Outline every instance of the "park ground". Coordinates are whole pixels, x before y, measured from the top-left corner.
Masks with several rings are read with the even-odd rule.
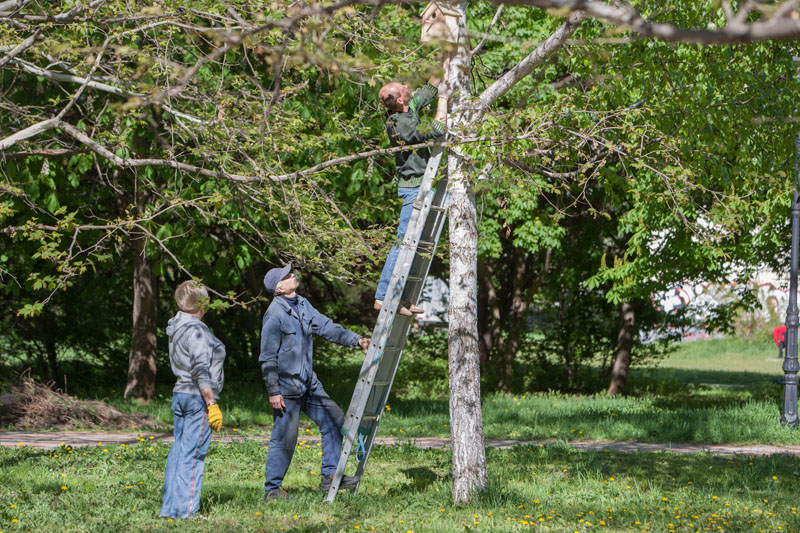
[[[627,397],[610,399],[600,395],[568,395],[550,392],[485,395],[483,412],[486,437],[521,445],[488,448],[489,487],[467,506],[451,504],[450,451],[445,447],[418,447],[429,438],[442,443],[448,434],[448,408],[440,361],[419,361],[410,353],[404,363],[426,378],[427,386],[416,386],[401,373],[381,426],[381,433],[392,445],[375,447],[358,495],[342,492],[333,506],[325,503],[319,490],[319,453],[317,429],[306,419],[285,485],[293,497],[288,503],[262,502],[263,467],[269,424],[259,383],[229,383],[223,396],[226,425],[223,439],[212,444],[206,464],[201,511],[206,519],[176,522],[157,517],[168,444],[163,438],[170,428],[131,427],[126,433],[137,443],[92,442],[88,447],[64,440],[51,448],[37,448],[22,440],[0,449],[0,531],[221,531],[800,531],[796,495],[800,458],[791,453],[800,443],[800,433],[780,425],[781,365],[771,344],[724,339],[687,343],[657,366],[637,369],[632,375]],[[334,396],[346,406],[348,383],[333,381],[336,375],[356,369],[359,361],[342,359],[322,370]],[[147,407],[116,401],[116,406],[127,411],[143,411],[159,424],[169,423],[168,391]],[[633,452],[596,446],[603,442],[634,443],[653,451]],[[689,454],[668,450],[681,446],[710,450]],[[113,397],[112,389],[98,391],[92,399]]]

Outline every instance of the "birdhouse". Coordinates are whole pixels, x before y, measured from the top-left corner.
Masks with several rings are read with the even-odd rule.
[[[448,4],[434,1],[429,4],[424,10],[421,15],[422,21],[421,42],[440,41],[451,43],[457,43],[459,34],[459,12]]]

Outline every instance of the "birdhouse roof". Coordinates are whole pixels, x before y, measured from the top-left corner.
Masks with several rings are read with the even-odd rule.
[[[459,12],[454,8],[448,4],[441,2],[434,2],[429,3],[426,7],[421,14],[421,18],[425,18],[428,13],[433,9],[437,8],[446,15],[454,16],[458,16]]]

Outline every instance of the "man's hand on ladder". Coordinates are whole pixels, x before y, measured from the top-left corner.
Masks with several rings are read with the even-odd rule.
[[[371,341],[371,338],[365,337],[361,337],[358,342],[358,344],[363,350],[366,353],[368,349],[369,345]]]

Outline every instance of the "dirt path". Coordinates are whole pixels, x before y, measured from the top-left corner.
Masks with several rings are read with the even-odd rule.
[[[725,456],[739,455],[756,456],[779,454],[784,454],[800,456],[800,446],[745,445],[665,443],[613,442],[604,441],[588,442],[574,441],[570,442],[546,440],[538,441],[505,440],[501,439],[486,439],[486,445],[497,448],[508,448],[521,445],[567,445],[575,449],[597,451],[607,450],[627,452],[653,452],[694,453],[705,452]],[[162,433],[120,433],[63,431],[59,432],[24,431],[0,431],[0,445],[8,447],[29,447],[45,449],[53,449],[65,444],[73,447],[92,446],[103,446],[117,444],[136,444],[140,442],[173,442],[173,435]],[[377,437],[376,444],[389,446],[409,444],[425,449],[442,448],[449,448],[449,439],[432,437],[405,438],[387,437]],[[248,439],[264,445],[269,443],[268,437],[261,435],[252,435],[226,432],[215,437],[215,441],[223,443],[241,442]],[[307,444],[319,442],[319,436],[305,438],[301,436],[298,442],[305,440]]]

